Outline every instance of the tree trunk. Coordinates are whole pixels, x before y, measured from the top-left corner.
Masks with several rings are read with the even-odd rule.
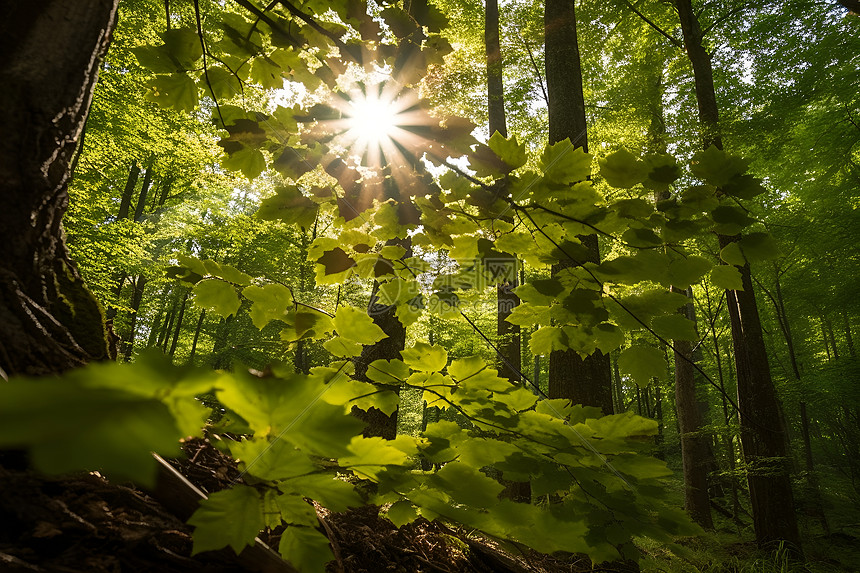
[[[173,185],[174,180],[174,176],[169,176],[162,181],[162,187],[161,192],[158,198],[157,206],[153,210],[164,205],[168,197]]]
[[[143,214],[146,204],[148,193],[152,182],[153,170],[153,164],[156,156],[152,153],[145,167],[145,174],[138,200],[134,214],[134,221],[139,221]]]
[[[856,353],[851,329],[849,316],[847,312],[843,310],[841,313],[843,320],[843,327],[846,340],[849,352],[849,354],[852,358],[856,358]]]
[[[190,353],[188,363],[193,365],[200,333],[204,322],[206,312],[204,308],[201,312],[196,326]]]
[[[698,404],[692,342],[685,340],[674,340],[675,386],[676,406],[681,442],[682,464],[684,480],[684,491],[685,507],[695,522],[707,529],[714,529],[708,492],[708,466],[712,456],[709,450],[706,436],[702,434],[702,419]],[[692,302],[688,302],[678,311],[686,317],[695,320]],[[691,292],[673,288],[674,292],[682,292],[689,297]]]
[[[117,216],[117,220],[121,220],[127,218],[129,213],[131,203],[140,173],[140,169],[135,160],[133,161],[128,176],[126,185],[123,192]]]
[[[170,310],[163,324],[162,330],[159,336],[157,345],[161,348],[163,352],[167,353],[167,341],[169,340],[176,314],[179,302],[179,295],[177,291],[173,291],[171,294],[172,302]]]
[[[547,87],[549,100],[549,142],[553,144],[568,138],[574,146],[587,150],[587,129],[574,4],[568,0],[547,0],[545,4],[545,59]],[[605,414],[613,414],[609,356],[597,350],[591,355],[583,359],[574,350],[555,351],[550,354],[549,379],[549,396],[555,398],[567,398],[578,404],[600,407]],[[578,237],[589,250],[588,262],[599,263],[598,241],[595,234]],[[560,264],[552,266],[554,275],[568,265]]]
[[[684,488],[685,507],[693,519],[704,528],[713,529],[707,479],[707,453],[706,438],[701,434],[702,424],[696,397],[694,369],[690,359],[692,352],[692,345],[689,341],[675,340],[675,385],[676,405],[680,430]]]
[[[132,353],[136,332],[136,328],[139,308],[141,303],[145,286],[147,282],[146,276],[138,275],[137,280],[133,283],[134,287],[132,292],[131,305],[132,313],[128,333],[124,342],[123,362],[129,362]]]
[[[840,358],[837,344],[835,338],[831,319],[825,315],[823,319],[826,330],[828,336],[829,334],[834,359],[837,360]]]
[[[107,49],[115,20],[117,0],[85,1],[45,0],[38,2],[5,2],[0,30],[0,86],[0,107],[4,112],[0,157],[0,195],[4,204],[0,212],[0,228],[5,236],[0,243],[0,377],[16,374],[36,375],[62,371],[91,361],[109,358],[107,329],[101,307],[84,284],[67,250],[61,219],[68,206],[69,163],[86,120],[100,61]]]
[[[368,312],[375,324],[381,328],[387,337],[372,345],[365,346],[360,356],[355,361],[355,378],[367,380],[366,375],[368,367],[373,361],[381,359],[389,360],[402,358],[400,353],[405,347],[406,329],[396,316],[396,305],[388,306],[379,303],[377,295],[379,283],[374,282],[373,289],[368,308]],[[396,437],[397,423],[397,410],[390,416],[375,408],[371,408],[365,411],[353,406],[352,414],[368,424],[363,433],[365,437],[377,436],[392,440]],[[397,392],[396,387],[388,388]],[[393,245],[393,240],[388,242]]]
[[[749,265],[739,267],[743,285],[743,291],[726,291],[733,340],[738,383],[738,399],[741,410],[741,439],[748,470],[748,480],[757,542],[761,547],[784,539],[791,551],[800,552],[801,548],[793,500],[793,493],[787,465],[784,436],[785,430],[781,423],[776,395],[768,363]],[[701,28],[689,0],[676,0],[685,47],[694,72],[698,109],[704,148],[714,145],[723,148],[719,132],[719,119],[710,58],[703,45]],[[721,250],[740,238],[719,235],[718,238]]]
[[[173,334],[173,336],[168,354],[172,359],[174,356],[182,326],[183,319],[190,291],[186,291],[183,297]]]
[[[757,542],[762,546],[782,540],[788,542],[792,551],[800,551],[800,542],[793,502],[793,494],[786,455],[785,430],[781,422],[779,408],[766,353],[748,264],[740,268],[744,291],[727,291],[727,299],[730,316],[738,386],[738,401],[742,411],[740,418],[742,447],[748,468],[748,480]],[[728,238],[720,237],[721,249],[729,244]]]
[[[495,268],[491,270],[499,273],[503,282],[497,286],[497,347],[501,353],[498,358],[500,375],[512,381],[520,380],[522,364],[520,327],[506,321],[520,301],[513,290],[518,284],[518,266],[516,258],[494,261]],[[497,0],[486,0],[484,33],[487,68],[489,132],[491,136],[496,132],[507,138],[506,116],[504,105],[503,66],[499,36],[499,13]]]

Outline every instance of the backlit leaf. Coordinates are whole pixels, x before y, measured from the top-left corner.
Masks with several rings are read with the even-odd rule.
[[[269,284],[262,286],[249,286],[242,290],[242,295],[252,301],[250,316],[257,329],[262,329],[271,321],[277,319],[283,319],[288,309],[293,303],[291,291],[285,286],[278,284]]]
[[[277,486],[284,492],[298,494],[318,501],[326,507],[334,511],[345,511],[351,507],[360,507],[363,503],[361,498],[350,483],[338,479],[328,474],[315,474],[289,479],[282,482]]]
[[[712,283],[717,287],[728,290],[743,290],[743,283],[740,271],[734,265],[717,265],[711,270],[710,277]]]
[[[619,357],[618,362],[619,369],[624,373],[630,375],[636,383],[642,386],[647,386],[650,382],[652,378],[660,378],[666,375],[666,363],[663,353],[653,347],[640,345],[635,345],[624,350]]]
[[[609,185],[618,188],[630,188],[641,182],[647,177],[649,170],[647,165],[623,147],[617,151],[608,155],[606,158],[599,159],[600,173]]]
[[[205,551],[219,549],[229,545],[238,554],[247,546],[252,545],[265,523],[260,495],[255,488],[243,485],[236,485],[230,488],[210,494],[208,499],[200,501],[199,507],[188,520],[189,524],[194,526],[192,555]]]
[[[207,279],[198,283],[194,288],[194,301],[196,305],[211,311],[223,317],[227,317],[237,312],[240,306],[240,301],[235,288],[232,284],[221,280],[213,279]]]
[[[303,573],[325,573],[325,564],[334,559],[328,540],[325,536],[314,528],[297,526],[290,526],[282,534],[279,546],[279,552],[284,559],[292,564]]]
[[[592,156],[584,151],[582,147],[574,147],[568,138],[555,144],[547,146],[540,159],[539,165],[547,179],[556,183],[573,183],[585,180],[591,173],[591,166]]]
[[[417,342],[413,347],[400,351],[404,362],[412,369],[424,372],[437,372],[443,369],[447,363],[447,350],[439,346],[434,346],[421,342]]]
[[[187,73],[173,73],[166,75],[158,75],[149,82],[149,90],[146,95],[147,99],[155,102],[163,107],[172,108],[182,111],[191,111],[197,106],[198,98],[197,85]]]
[[[340,336],[364,345],[371,345],[387,337],[385,333],[371,318],[367,313],[350,306],[341,306],[337,311],[334,320],[334,326]]]

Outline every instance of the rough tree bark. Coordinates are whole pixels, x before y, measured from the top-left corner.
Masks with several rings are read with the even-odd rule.
[[[549,143],[555,143],[569,138],[573,145],[587,151],[587,129],[574,5],[570,0],[547,0],[545,4],[545,67],[548,97],[549,125]],[[613,410],[609,356],[597,350],[591,355],[583,359],[574,351],[553,351],[550,356],[549,375],[549,396],[555,398],[567,398],[578,404],[600,407],[605,414],[612,414]],[[598,240],[595,234],[578,237],[589,250],[588,262],[599,262]],[[553,274],[560,272],[565,265],[554,265]]]
[[[517,274],[518,268],[516,257],[495,262],[505,281],[497,286],[497,346],[500,352],[499,361],[499,371],[501,376],[513,381],[519,380],[522,367],[521,352],[521,335],[519,326],[506,321],[520,301],[513,289],[518,286]],[[487,0],[485,4],[485,23],[484,32],[487,69],[488,105],[489,132],[491,136],[497,132],[507,138],[507,133],[503,79],[503,66],[500,42],[500,28],[498,0]]]
[[[101,307],[84,285],[66,247],[61,221],[68,205],[69,165],[86,119],[101,59],[107,50],[116,15],[117,0],[42,0],[6,3],[0,28],[0,79],[0,106],[4,111],[3,136],[0,140],[0,195],[3,201],[0,224],[4,237],[0,244],[0,375],[25,374],[35,375],[61,371],[109,356],[107,331]]]
[[[801,548],[793,500],[793,492],[788,469],[784,436],[785,430],[781,422],[777,398],[769,367],[749,266],[738,267],[741,274],[743,290],[726,292],[733,342],[738,385],[738,401],[741,408],[741,441],[748,468],[748,480],[757,542],[761,547],[782,540],[788,542],[790,550],[800,552]],[[722,149],[722,142],[719,131],[719,116],[710,57],[704,48],[702,31],[690,0],[676,0],[676,8],[678,12],[686,50],[694,72],[698,112],[704,149],[712,145]],[[738,240],[737,236],[718,235],[720,249]]]

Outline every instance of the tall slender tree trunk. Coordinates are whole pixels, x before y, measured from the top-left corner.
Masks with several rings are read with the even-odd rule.
[[[772,380],[750,273],[749,264],[738,268],[741,274],[743,291],[726,291],[731,326],[738,382],[738,399],[741,410],[741,438],[748,469],[748,480],[757,542],[762,546],[782,540],[788,542],[791,551],[801,552],[801,547],[795,512],[784,437],[785,429],[781,422],[775,388]],[[684,39],[684,44],[694,72],[698,108],[704,149],[712,145],[722,148],[722,142],[719,132],[719,117],[710,58],[702,43],[703,34],[690,0],[675,0]],[[718,238],[721,250],[740,238],[721,235]]]
[[[168,353],[168,354],[172,359],[174,357],[178,342],[188,298],[191,291],[186,291],[184,295],[179,309],[179,313],[176,322],[170,347]]]
[[[823,321],[826,328],[826,332],[829,336],[834,358],[836,361],[840,358],[837,344],[835,338],[832,322],[828,316],[824,315]]]
[[[502,376],[512,381],[519,380],[522,367],[520,326],[509,323],[506,319],[521,302],[512,289],[518,286],[517,261],[514,257],[494,262],[495,270],[499,272],[503,282],[497,286],[497,346],[500,352],[499,361],[499,371]],[[503,65],[500,42],[500,29],[498,0],[485,0],[485,25],[484,30],[487,70],[489,131],[491,136],[497,132],[507,138],[506,114],[504,106]]]
[[[148,160],[145,169],[145,173],[134,214],[133,219],[138,222],[141,219],[145,209],[148,195],[152,183],[153,173],[153,167],[155,156],[153,153]]]
[[[173,291],[171,294],[172,302],[171,307],[166,319],[163,324],[162,330],[158,339],[158,346],[167,354],[167,345],[172,329],[179,303],[179,295],[177,291]]]
[[[136,161],[132,161],[127,180],[122,196],[117,216],[117,220],[120,220],[128,218],[129,213],[132,200],[140,173],[140,169]]]
[[[133,291],[130,305],[132,310],[130,323],[128,333],[124,342],[123,362],[129,362],[133,349],[136,332],[138,313],[142,300],[145,287],[147,280],[144,275],[139,275],[133,284]]]
[[[0,21],[0,107],[4,111],[0,142],[0,227],[4,234],[0,246],[0,379],[13,374],[36,375],[62,371],[94,360],[109,359],[108,334],[101,307],[85,285],[67,250],[61,220],[68,206],[69,165],[87,117],[100,62],[107,49],[115,20],[117,0],[87,1],[44,0],[40,2],[5,2]]]
[[[849,354],[852,358],[856,358],[856,353],[850,323],[849,314],[844,310],[840,313],[843,319],[843,327],[847,345],[848,346]]]
[[[556,143],[568,138],[574,146],[587,150],[587,129],[574,4],[571,0],[547,0],[545,4],[545,58],[549,119],[549,143]],[[555,398],[567,398],[578,404],[600,407],[605,414],[612,414],[613,410],[609,356],[598,350],[586,358],[582,358],[574,350],[555,351],[550,354],[549,377],[549,396]],[[578,237],[589,250],[588,262],[599,263],[598,241],[595,234]],[[566,265],[553,265],[553,275],[561,272]]]
[[[191,349],[188,361],[188,363],[193,365],[200,333],[202,329],[204,322],[206,311],[205,309],[202,309],[195,330]]]
[[[520,301],[513,290],[518,284],[518,262],[515,256],[499,261],[495,261],[496,270],[501,273],[501,283],[496,286],[497,298],[497,346],[500,355],[498,358],[500,375],[512,381],[520,381],[522,367],[520,326],[506,321]],[[485,0],[485,25],[484,30],[487,70],[489,131],[491,136],[497,133],[507,138],[506,114],[504,104],[503,65],[500,42],[500,28],[498,0]],[[531,497],[530,482],[512,482],[507,484],[501,495],[516,501],[529,502]]]
[[[822,339],[823,340],[828,362],[830,362],[832,359],[831,347],[830,342],[825,325],[823,315],[819,320],[821,329]]]

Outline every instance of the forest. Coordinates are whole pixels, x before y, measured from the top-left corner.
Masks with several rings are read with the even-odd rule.
[[[48,0],[3,3],[0,25],[0,102],[4,110],[0,163],[0,571],[526,572],[840,572],[860,570],[860,370],[854,338],[860,304],[856,241],[860,235],[860,4],[855,0],[330,0]]]

